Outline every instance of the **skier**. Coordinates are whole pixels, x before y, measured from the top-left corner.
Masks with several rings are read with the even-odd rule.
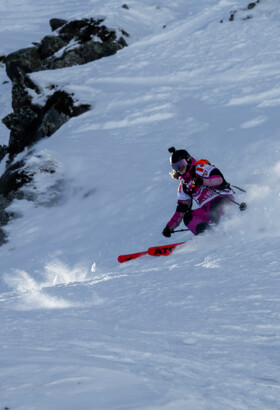
[[[218,223],[223,213],[223,208],[231,202],[225,197],[227,197],[233,200],[233,192],[220,171],[208,161],[203,159],[197,161],[185,150],[176,150],[172,147],[168,149],[171,154],[170,160],[173,170],[171,174],[172,178],[180,180],[177,198],[178,199],[176,211],[173,216],[167,224],[162,233],[164,236],[169,237],[180,224],[183,220],[185,224],[194,235],[197,235],[209,228],[211,222]],[[193,200],[197,203],[198,207],[192,211]]]

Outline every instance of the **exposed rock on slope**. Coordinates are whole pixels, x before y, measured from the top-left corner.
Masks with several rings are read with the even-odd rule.
[[[9,145],[6,151],[12,156],[20,152],[27,146],[31,145],[43,137],[52,135],[57,129],[72,117],[82,114],[91,107],[87,106],[76,106],[72,96],[66,96],[65,91],[57,91],[49,99],[43,108],[33,103],[28,90],[33,90],[36,94],[40,94],[40,88],[30,80],[28,74],[33,72],[67,67],[84,64],[98,59],[112,55],[122,48],[127,45],[122,35],[129,35],[121,30],[119,38],[116,31],[109,29],[103,24],[103,20],[87,19],[66,22],[65,20],[53,19],[50,22],[52,29],[58,29],[54,35],[44,37],[41,42],[33,47],[29,47],[12,53],[4,58],[7,74],[12,82],[12,105],[14,112],[5,117],[2,121],[11,131]]]
[[[19,50],[1,58],[6,67],[6,72],[12,83],[12,104],[13,112],[7,115],[2,121],[10,131],[10,136],[8,146],[0,146],[0,161],[8,154],[8,159],[5,172],[0,178],[0,226],[6,225],[10,216],[4,210],[17,195],[17,191],[25,184],[33,179],[34,175],[26,172],[24,161],[13,162],[15,156],[26,148],[31,146],[42,138],[51,136],[65,123],[71,118],[82,114],[91,108],[88,104],[80,104],[75,100],[74,95],[70,95],[63,90],[59,89],[54,85],[49,85],[53,92],[47,99],[44,106],[34,103],[31,94],[39,96],[41,92],[40,87],[30,79],[29,74],[37,71],[57,69],[84,64],[112,55],[127,45],[124,37],[129,35],[123,30],[117,32],[106,27],[103,23],[103,19],[91,19],[68,21],[60,19],[50,19],[50,25],[54,34],[46,36],[38,44],[33,42],[34,46]],[[0,236],[0,242],[4,242],[4,235]]]

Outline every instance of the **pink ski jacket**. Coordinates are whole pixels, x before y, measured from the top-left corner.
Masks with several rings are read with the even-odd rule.
[[[196,202],[199,208],[203,207],[208,203],[214,200],[215,198],[223,196],[232,196],[233,192],[230,188],[219,169],[205,160],[201,160],[197,161],[192,157],[192,166],[184,175],[177,177],[180,181],[177,194],[177,206],[176,211],[170,220],[167,224],[170,228],[174,229],[178,227],[187,211],[191,210],[193,204],[193,200]],[[195,178],[202,179],[203,183],[202,185],[198,186],[194,183]]]

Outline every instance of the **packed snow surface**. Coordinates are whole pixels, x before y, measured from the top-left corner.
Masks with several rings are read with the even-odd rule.
[[[9,210],[20,215],[5,227],[9,242],[0,248],[1,268],[0,286],[1,340],[0,408],[14,410],[85,410],[118,409],[173,410],[280,409],[280,254],[280,160],[279,156],[280,54],[280,13],[278,0],[261,0],[250,10],[246,0],[180,0],[174,1],[129,0],[125,9],[118,0],[25,0],[1,0],[0,55],[5,55],[39,41],[51,32],[49,20],[55,17],[67,19],[103,17],[108,27],[129,32],[128,46],[113,56],[81,66],[30,74],[46,97],[50,84],[74,94],[76,101],[92,105],[91,111],[69,121],[52,136],[19,155],[36,174],[35,179],[23,188],[26,199],[12,202]],[[169,146],[186,149],[196,158],[206,158],[221,169],[228,181],[247,190],[246,195],[236,190],[236,201],[247,203],[248,209],[243,213],[234,204],[221,224],[202,236],[193,237],[189,232],[174,234],[169,240],[160,233],[175,210],[177,183],[170,179]],[[170,257],[147,256],[120,265],[116,258],[121,254],[147,250],[151,246],[178,242],[185,241]],[[11,84],[0,64],[0,118],[11,112]],[[0,144],[8,144],[9,131],[0,124]],[[5,159],[0,166],[2,174],[5,168]],[[233,11],[235,20],[228,21]],[[49,166],[55,173],[45,172]]]

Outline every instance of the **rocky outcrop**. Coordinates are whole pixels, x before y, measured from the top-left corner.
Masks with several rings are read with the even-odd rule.
[[[62,91],[57,91],[49,99],[44,107],[33,104],[28,90],[32,90],[37,94],[41,94],[38,86],[32,82],[28,75],[33,72],[67,67],[84,64],[114,54],[120,49],[127,45],[123,36],[129,36],[124,31],[120,31],[119,35],[113,30],[108,29],[103,23],[103,19],[85,19],[68,22],[60,19],[52,19],[50,23],[52,30],[56,30],[56,34],[44,37],[41,42],[32,47],[25,48],[10,54],[3,59],[6,66],[6,72],[12,82],[12,105],[14,112],[6,116],[2,121],[11,130],[8,151],[12,157],[22,150],[45,136],[50,136],[62,125],[72,117],[81,114],[90,108],[89,106],[75,106],[73,98]]]
[[[55,35],[49,35],[43,38],[41,42],[35,44],[31,47],[17,51],[5,57],[6,70],[8,75],[12,81],[17,75],[17,69],[20,68],[22,72],[27,73],[37,71],[55,69],[83,64],[114,54],[119,50],[127,45],[124,36],[129,36],[126,32],[121,30],[118,37],[116,31],[108,29],[103,23],[102,19],[97,20],[93,19],[85,19],[68,22],[63,20],[53,19],[50,22],[52,29],[59,27]]]
[[[80,115],[90,109],[90,106],[85,104],[76,106],[72,96],[61,90],[57,91],[49,98],[44,106],[34,105],[25,88],[18,85],[16,80],[13,86],[13,95],[17,94],[13,101],[14,112],[1,119],[7,128],[11,130],[10,134],[9,145],[6,150],[10,155],[10,159],[23,150],[25,147],[30,146],[45,137],[49,137],[53,134],[65,123],[72,117]],[[34,85],[31,86],[34,90]]]
[[[248,3],[247,7],[237,10],[232,10],[228,19],[228,21],[234,21],[239,14],[241,20],[248,20],[252,18],[252,14],[248,14],[248,10],[251,10],[255,8],[258,3],[260,3],[260,0],[255,0],[257,1]],[[223,21],[225,20],[220,20],[221,23],[225,22]]]
[[[117,32],[106,27],[103,19],[85,19],[70,21],[55,18],[50,20],[50,24],[53,34],[45,36],[40,43],[33,43],[32,47],[19,50],[8,55],[0,57],[0,63],[5,64],[7,74],[12,83],[12,105],[13,111],[1,120],[10,131],[10,136],[8,146],[0,146],[0,161],[8,154],[6,170],[0,178],[0,226],[5,225],[10,217],[4,210],[17,195],[18,189],[31,180],[33,176],[25,174],[23,161],[12,163],[15,156],[26,148],[31,146],[41,139],[52,135],[71,118],[82,114],[91,108],[88,104],[79,104],[74,95],[70,95],[55,85],[50,86],[54,93],[48,97],[44,107],[33,102],[30,91],[36,95],[40,95],[40,89],[31,79],[29,74],[37,71],[58,69],[75,65],[85,64],[114,54],[127,45],[125,39],[128,35],[124,30]],[[0,244],[4,236],[0,234]]]

